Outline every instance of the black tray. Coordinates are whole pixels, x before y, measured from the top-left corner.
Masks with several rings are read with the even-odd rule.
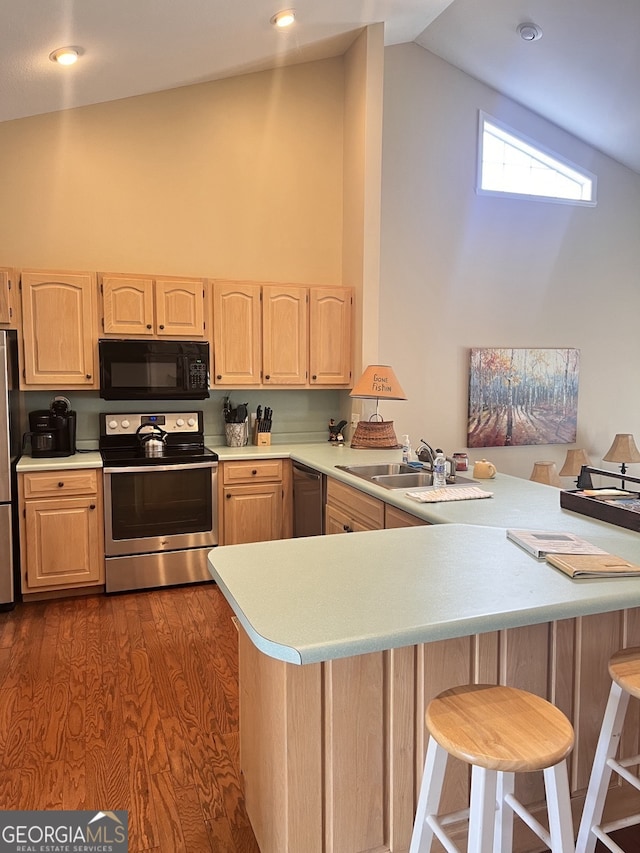
[[[579,490],[562,490],[560,494],[560,506],[565,509],[603,521],[617,526],[640,532],[640,512],[607,503],[598,499],[582,495]],[[627,491],[640,491],[640,487],[629,489],[625,486],[627,482],[640,484],[640,478],[583,465],[578,483],[584,483],[584,488],[591,488],[590,474],[595,474],[619,480]]]

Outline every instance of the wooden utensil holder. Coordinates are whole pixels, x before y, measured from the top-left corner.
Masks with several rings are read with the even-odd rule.
[[[257,421],[254,427],[253,444],[256,446],[262,446],[262,447],[271,445],[271,432],[260,432],[258,429],[258,425]]]

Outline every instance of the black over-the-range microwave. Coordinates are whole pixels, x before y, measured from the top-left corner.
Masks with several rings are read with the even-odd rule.
[[[191,341],[137,340],[123,339],[99,339],[100,396],[107,400],[153,399],[158,400],[201,400],[209,397],[209,346],[207,342]]]

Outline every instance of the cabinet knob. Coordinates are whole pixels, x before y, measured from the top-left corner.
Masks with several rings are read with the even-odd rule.
[[[91,380],[92,379],[92,375],[90,374],[86,374],[86,378],[87,380]]]
[[[315,375],[312,375],[312,380],[314,380],[314,382],[317,378],[317,375],[313,374]]]
[[[159,325],[159,329],[162,330],[164,330],[165,326],[163,325]]]
[[[265,374],[265,379],[268,380],[270,380],[270,376],[268,373],[266,376]]]
[[[96,505],[95,504],[91,504],[89,507],[90,510],[94,510],[96,509]]]
[[[151,324],[147,324],[146,328],[150,330],[152,329],[152,325]]]
[[[346,525],[343,525],[343,530],[348,533],[353,531],[348,524],[344,524]]]
[[[63,481],[59,481],[57,485],[58,485],[58,488],[60,488],[64,487],[64,483]]]
[[[231,497],[231,494],[227,493],[229,494],[226,494],[226,498],[228,501]]]
[[[257,469],[253,469],[252,472],[251,472],[253,476],[257,475]]]
[[[222,375],[218,374],[217,373],[216,378],[217,380],[221,380],[222,379]]]

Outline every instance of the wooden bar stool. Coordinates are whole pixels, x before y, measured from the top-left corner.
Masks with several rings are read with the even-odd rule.
[[[566,760],[574,745],[574,733],[571,724],[564,714],[552,704],[533,694],[511,687],[491,685],[465,685],[444,691],[431,701],[427,708],[425,718],[430,735],[410,849],[410,853],[429,853],[434,834],[449,853],[457,853],[458,849],[447,834],[445,826],[468,817],[468,853],[511,853],[514,812],[535,832],[554,853],[571,853],[575,851]],[[450,754],[472,765],[470,808],[446,815],[437,815],[447,758]],[[543,770],[549,823],[549,833],[514,796],[514,773]]]
[[[610,832],[640,823],[640,813],[605,824],[601,823],[606,797],[612,771],[640,790],[640,780],[626,769],[640,763],[640,755],[618,761],[615,757],[618,749],[630,696],[640,698],[640,646],[619,651],[610,658],[608,668],[612,683],[595,754],[578,835],[577,849],[582,853],[593,853],[598,839],[610,850],[625,853],[609,836]]]

